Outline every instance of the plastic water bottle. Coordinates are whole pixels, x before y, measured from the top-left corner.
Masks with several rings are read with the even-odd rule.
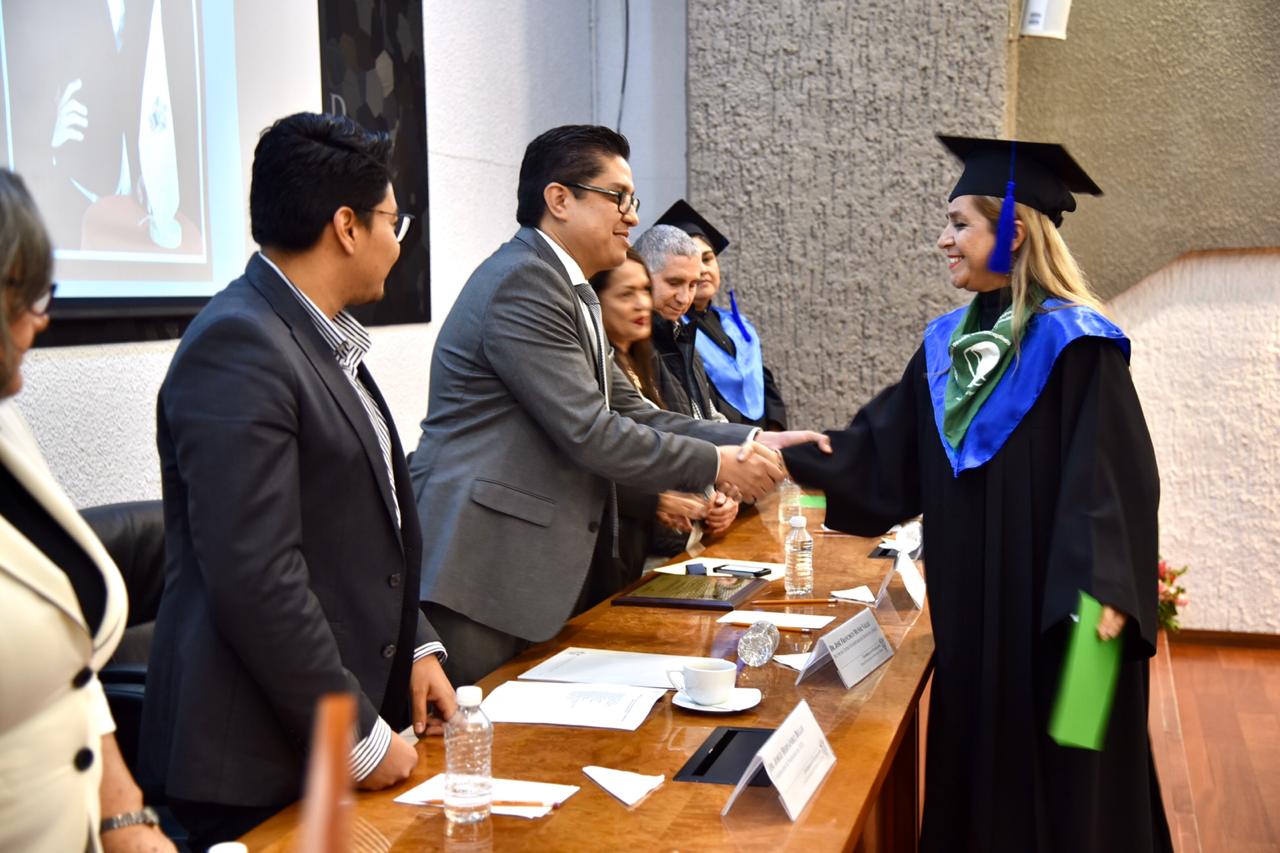
[[[762,666],[771,659],[780,642],[780,635],[776,626],[771,621],[761,620],[751,625],[738,641],[738,658],[749,666],[756,667]]]
[[[803,515],[801,501],[804,492],[791,478],[784,478],[778,487],[778,523],[786,526],[795,515]]]
[[[446,776],[444,802],[444,813],[449,822],[467,824],[482,821],[489,817],[492,797],[491,757],[493,733],[492,724],[481,710],[482,690],[477,686],[463,686],[456,690],[458,709],[446,723],[444,734],[446,758]]]
[[[784,543],[785,563],[785,590],[787,595],[803,595],[813,593],[813,540],[806,528],[806,518],[802,515],[795,515],[790,520],[790,530]]]

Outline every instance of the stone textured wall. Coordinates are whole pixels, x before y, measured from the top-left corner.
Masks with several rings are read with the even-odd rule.
[[[1226,253],[1198,253],[1181,258],[1112,300],[1108,308],[1133,340],[1132,371],[1159,460],[1162,488],[1160,518],[1162,555],[1176,566],[1191,565],[1184,579],[1193,601],[1182,622],[1191,628],[1280,634],[1280,575],[1274,568],[1280,550],[1280,351],[1280,250]]]
[[[1273,155],[1280,130],[1280,8],[1275,0],[1076,0],[1072,7],[1067,40],[1025,39],[1020,42],[1016,129],[1022,138],[1063,141],[1105,191],[1103,198],[1082,200],[1082,212],[1064,231],[1076,255],[1103,296],[1115,295],[1191,250],[1280,246],[1280,173]]]
[[[929,318],[963,302],[946,283],[944,262],[933,245],[945,219],[945,199],[959,171],[934,138],[935,131],[992,135],[1002,132],[1007,96],[1009,2],[939,3],[934,0],[860,0],[856,2],[802,2],[795,0],[688,0],[689,199],[733,240],[721,262],[725,283],[736,288],[740,306],[763,334],[766,362],[775,370],[791,409],[793,425],[818,427],[842,424],[881,387],[899,378]]]

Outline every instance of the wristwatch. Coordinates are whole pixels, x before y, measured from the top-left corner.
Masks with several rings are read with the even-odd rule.
[[[100,833],[105,833],[109,831],[139,825],[147,825],[153,827],[160,827],[160,818],[156,811],[150,806],[144,806],[142,809],[124,813],[103,819],[100,824]]]

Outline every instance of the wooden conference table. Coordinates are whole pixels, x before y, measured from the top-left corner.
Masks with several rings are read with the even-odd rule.
[[[495,815],[480,832],[448,837],[441,809],[394,804],[394,796],[444,770],[443,741],[435,736],[418,743],[420,762],[408,782],[390,791],[356,794],[352,849],[373,851],[428,850],[744,850],[915,850],[919,803],[918,702],[932,668],[933,640],[928,613],[915,610],[896,576],[876,609],[877,618],[897,653],[852,690],[844,688],[831,664],[795,685],[796,672],[773,661],[756,669],[739,663],[738,687],[760,687],[764,700],[753,709],[733,714],[699,713],[674,706],[667,693],[636,732],[502,723],[495,728],[492,771],[496,777],[577,785],[582,789],[548,817],[534,820]],[[838,758],[832,771],[796,822],[790,822],[773,788],[747,788],[726,817],[719,815],[732,790],[730,786],[671,780],[717,725],[776,727],[802,698],[807,700]],[[569,646],[736,658],[736,643],[744,628],[715,624],[720,612],[639,607],[615,607],[606,602],[571,620],[555,638],[532,647],[479,682],[487,692]],[[876,593],[892,561],[868,557],[878,540],[815,534],[815,595],[866,583]],[[776,523],[775,495],[743,513],[730,530],[701,556],[782,562],[782,527]],[[581,772],[589,764],[666,776],[665,784],[629,809]],[[293,805],[241,839],[253,852],[294,850],[299,809]],[[863,605],[793,606],[788,611],[836,615],[838,623],[856,614]],[[806,652],[816,636],[783,632],[779,652]],[[770,583],[761,597],[783,597],[782,581]],[[808,509],[810,531],[818,527],[824,511]]]

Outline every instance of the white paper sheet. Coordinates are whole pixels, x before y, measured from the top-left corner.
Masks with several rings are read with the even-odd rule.
[[[706,557],[698,559],[683,561],[679,563],[653,568],[656,573],[683,575],[687,573],[685,567],[692,562],[702,563],[708,570],[708,575],[719,576],[729,576],[727,572],[719,571],[716,567],[726,566],[735,568],[758,569],[769,569],[769,574],[761,577],[766,580],[771,581],[782,579],[785,575],[785,564],[727,559],[712,557]]]
[[[735,610],[719,618],[718,623],[745,623],[750,624],[759,621],[769,621],[779,627],[818,629],[826,626],[835,620],[836,616],[784,613],[756,610]]]
[[[633,731],[641,725],[656,702],[666,691],[662,688],[645,688],[608,684],[578,684],[510,681],[498,686],[480,705],[487,717],[494,723],[522,723],[616,729]]]
[[[680,670],[688,663],[699,662],[704,663],[718,659],[704,657],[682,656],[571,647],[560,652],[520,675],[521,680],[625,685],[667,689],[674,689],[667,676],[667,671]]]
[[[665,781],[665,776],[661,775],[652,776],[598,766],[585,766],[582,771],[589,777],[612,795],[628,806],[633,806]]]
[[[577,786],[494,778],[492,782],[492,800],[497,801],[520,802],[539,802],[547,805],[538,807],[492,806],[492,814],[530,818],[538,818],[546,815],[581,789]],[[443,801],[445,790],[445,773],[440,773],[395,798],[395,802],[412,805],[427,805],[433,801]]]

